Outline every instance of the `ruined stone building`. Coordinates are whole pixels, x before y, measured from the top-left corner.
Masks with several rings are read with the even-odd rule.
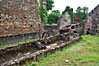
[[[68,12],[66,12],[62,15],[61,16],[58,21],[58,23],[59,29],[63,29],[65,27],[67,27],[65,26],[71,24],[71,20],[70,16]]]
[[[40,17],[38,13],[38,10],[39,0],[0,0],[0,36],[7,36],[16,34],[20,34],[34,32],[39,32],[39,29],[40,31],[42,27],[41,25],[41,21]]]
[[[85,25],[85,34],[89,28],[90,30],[92,26],[92,20],[93,22],[92,17],[91,15],[88,15],[87,18]]]
[[[87,32],[87,29],[91,29],[93,35],[94,34],[99,33],[99,3],[89,14],[87,18],[87,20],[85,26]]]

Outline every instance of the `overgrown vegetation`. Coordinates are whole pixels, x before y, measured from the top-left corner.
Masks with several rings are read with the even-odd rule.
[[[44,0],[40,0],[40,3],[38,4],[40,4],[38,9],[39,13],[40,16],[42,21],[44,24],[47,23],[47,11],[48,10],[44,9],[43,4],[44,6],[43,1]]]
[[[53,54],[48,56],[48,57],[40,59],[38,62],[34,62],[29,66],[35,66],[33,65],[38,66],[99,66],[99,36],[94,36],[86,35],[81,37],[83,37],[83,39],[82,40],[76,43],[74,43],[63,49],[63,51],[57,51],[57,52]]]
[[[75,14],[74,13],[75,17],[81,18],[79,19],[85,20],[87,18],[88,12],[88,7],[83,7],[82,9],[79,5],[78,7]]]
[[[77,7],[76,12],[73,12],[73,8],[69,7],[71,6],[66,6],[65,10],[62,12],[63,15],[66,11],[67,12],[70,14],[71,19],[71,23],[75,22],[73,20],[74,18],[78,18],[82,20],[85,20],[87,18],[88,12],[88,7],[84,7],[82,8],[79,6]]]
[[[54,0],[46,0],[44,3],[44,0],[40,0],[40,4],[38,9],[39,11],[39,13],[41,17],[42,22],[44,25],[49,24],[57,24],[57,20],[59,19],[60,15],[61,15],[59,10],[52,10],[53,6],[54,7],[53,3],[54,5]],[[71,22],[72,23],[73,23],[75,18],[77,19],[78,18],[81,20],[85,20],[87,18],[88,12],[88,7],[83,7],[82,9],[79,5],[78,8],[77,8],[75,13],[73,10],[74,9],[69,6],[66,6],[66,7],[62,13],[63,15],[66,11],[67,12],[70,14]],[[49,13],[50,10],[51,13]]]
[[[57,20],[59,19],[60,15],[60,11],[58,10],[52,10],[53,6],[54,7],[53,3],[54,5],[54,1],[52,0],[46,0],[44,3],[44,0],[40,0],[40,4],[38,10],[41,17],[42,22],[44,25],[49,24],[57,24]],[[47,13],[50,11],[52,13]]]
[[[43,1],[45,0],[40,0],[40,4],[38,10],[41,17],[42,22],[43,24],[47,24],[48,20],[48,14],[49,10],[52,10],[53,5],[54,1],[52,0],[46,0],[46,2]]]
[[[49,14],[48,19],[48,24],[57,24],[57,22],[60,16],[61,15],[59,10],[54,10]]]

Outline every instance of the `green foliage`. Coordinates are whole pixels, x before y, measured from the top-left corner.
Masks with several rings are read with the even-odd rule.
[[[48,19],[48,24],[57,24],[57,20],[59,19],[60,15],[60,11],[58,10],[54,10],[49,14]]]
[[[71,19],[71,23],[73,23],[73,8],[72,8],[69,6],[68,5],[62,13],[63,15],[66,11],[67,12],[70,14]]]
[[[88,14],[88,7],[84,7],[82,8],[79,6],[76,11],[75,17],[77,17],[83,20],[86,19],[86,18]]]
[[[69,12],[71,8],[69,7],[71,6],[67,6],[63,12],[61,13],[64,14],[66,13],[64,12]]]
[[[39,15],[40,15],[43,24],[47,24],[47,21],[48,21],[48,12],[49,10],[52,10],[53,4],[55,2],[53,0],[46,0],[46,4],[44,4],[44,2],[43,2],[44,0],[40,0],[40,4],[38,10],[39,11]],[[46,9],[44,9],[44,6],[46,7]],[[43,5],[44,5],[44,6]]]
[[[39,14],[43,23],[46,24],[47,22],[47,11],[48,10],[44,9],[43,4],[43,0],[40,0],[39,10],[38,8],[39,12]]]
[[[54,7],[53,3],[54,5],[54,1],[52,0],[46,0],[47,4],[46,7],[47,11],[52,10],[53,6]]]
[[[37,60],[37,65],[40,66],[99,66],[99,36],[95,36],[85,35],[81,37],[84,38],[79,41],[75,43],[68,45],[65,49],[64,47],[63,51],[57,51],[53,54],[52,54],[45,58],[43,58],[38,61]],[[70,60],[67,62],[65,62],[65,60]]]
[[[70,14],[71,19],[71,23],[73,23],[73,18],[76,17],[81,18],[79,19],[85,20],[88,14],[88,7],[84,7],[82,8],[79,6],[76,11],[76,13],[73,13],[73,8],[72,8],[69,6],[68,5],[62,13],[63,15],[66,11],[67,12]]]
[[[37,66],[37,62],[32,62],[31,65],[28,66]]]

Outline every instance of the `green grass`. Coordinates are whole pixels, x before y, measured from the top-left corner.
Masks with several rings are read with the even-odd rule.
[[[99,36],[95,36],[86,35],[82,36],[83,38],[83,39],[76,43],[72,44],[67,47],[62,50],[64,51],[58,51],[53,54],[48,56],[48,57],[40,59],[38,62],[31,62],[33,63],[28,66],[99,66]],[[67,60],[68,60],[68,62],[64,61]]]
[[[30,42],[38,40],[38,38],[36,39],[27,39],[16,42],[7,44],[1,45],[0,44],[0,49],[3,48],[5,48],[15,46],[21,44]]]

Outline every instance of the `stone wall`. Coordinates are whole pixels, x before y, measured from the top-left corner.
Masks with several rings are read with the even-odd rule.
[[[95,34],[99,33],[99,3],[89,14],[88,19],[87,17],[87,21],[85,25],[86,31],[88,27],[89,28],[91,29],[91,33],[94,34]]]
[[[33,33],[28,33],[15,35],[5,36],[0,37],[0,45],[9,44],[20,41],[25,41],[27,39],[34,39],[39,38],[39,33],[35,32]]]
[[[46,26],[48,25],[44,26],[44,30],[47,32],[49,32],[49,34],[53,36],[58,34],[59,32],[57,25],[55,26]]]
[[[89,28],[90,30],[92,26],[92,16],[89,16],[88,14],[87,19],[85,23],[85,34]]]
[[[71,24],[71,19],[69,14],[67,13],[69,12],[65,12],[65,14],[64,14],[60,17],[58,21],[58,25],[59,29],[63,29],[65,27],[67,27],[65,26]]]
[[[32,32],[39,32],[39,26],[41,31],[42,26],[41,25],[40,15],[39,17],[38,13],[38,0],[0,0],[0,36],[7,36],[16,34],[20,34]]]
[[[93,19],[92,25],[93,23],[92,28],[92,34],[99,34],[99,25],[98,27],[99,23],[99,4],[92,10],[91,14]]]

